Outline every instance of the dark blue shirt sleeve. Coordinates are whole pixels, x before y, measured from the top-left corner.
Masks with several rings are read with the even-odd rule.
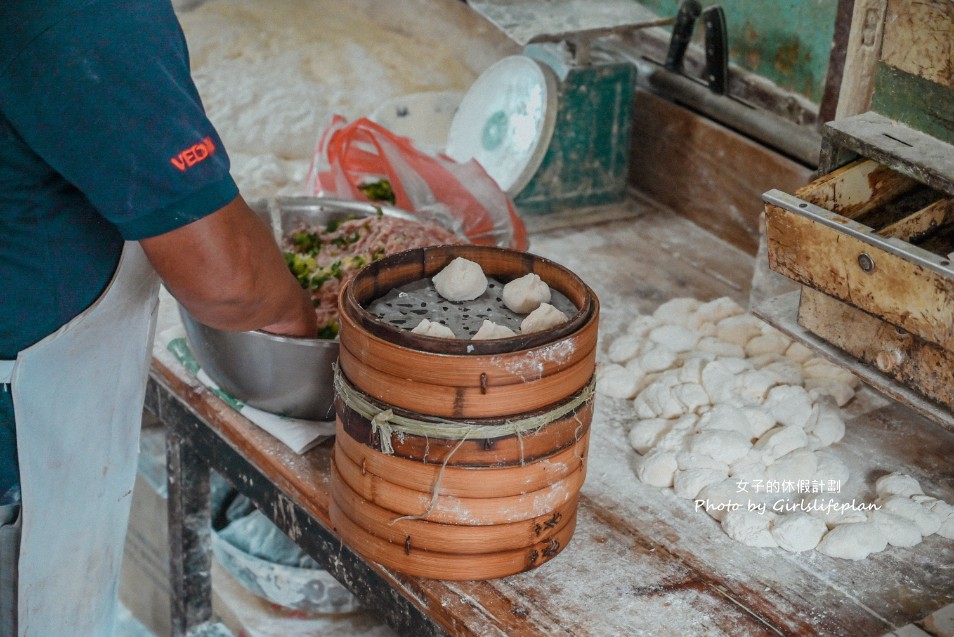
[[[220,139],[206,115],[191,77],[185,39],[169,0],[128,1],[104,0],[89,3],[38,32],[0,71],[0,97],[5,115],[25,142],[57,172],[84,194],[95,209],[117,227],[125,239],[134,240],[161,234],[214,212],[236,197],[239,191],[229,174],[229,161]]]

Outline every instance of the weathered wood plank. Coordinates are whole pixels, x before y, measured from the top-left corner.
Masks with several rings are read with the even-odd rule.
[[[827,123],[823,132],[825,144],[820,170],[826,173],[841,165],[832,149],[847,150],[876,162],[950,195],[954,195],[954,146],[875,112],[867,112],[862,114]]]
[[[795,196],[850,219],[855,219],[874,209],[882,206],[894,198],[915,188],[919,184],[916,180],[896,172],[871,160],[862,159],[833,171],[794,191]]]
[[[863,309],[949,350],[954,350],[954,277],[944,275],[919,263],[884,250],[838,228],[839,220],[834,215],[831,226],[818,219],[793,213],[778,206],[768,205],[766,209],[766,235],[770,268],[785,276]],[[862,235],[865,227],[857,226]]]
[[[902,241],[917,243],[925,239],[940,227],[948,223],[954,222],[954,199],[942,199],[903,218],[878,230],[877,233],[882,236],[896,238]]]
[[[631,161],[631,181],[638,190],[689,219],[720,238],[750,254],[755,254],[758,244],[759,199],[762,193],[771,188],[786,189],[790,192],[810,181],[811,170],[706,118],[701,117],[682,107],[642,91],[637,91]]]
[[[882,43],[884,22],[887,0],[855,0],[842,80],[837,107],[835,113],[836,120],[866,112],[870,109],[871,99],[874,88],[874,70],[879,58]]]
[[[887,376],[875,368],[845,355],[843,351],[798,324],[797,319],[800,290],[762,300],[752,308],[753,313],[784,333],[853,373],[865,383],[897,403],[899,409],[909,409],[936,425],[954,432],[954,413],[919,393]],[[945,477],[950,473],[949,459],[935,464],[934,468],[927,471],[927,475],[940,475]],[[909,426],[909,417],[901,415],[898,421],[898,427],[905,428]],[[909,455],[911,451],[900,443],[897,450]],[[889,452],[884,457],[891,458],[895,455]],[[916,460],[913,466],[920,466]]]
[[[948,0],[888,0],[885,14],[883,40],[881,48],[881,61],[900,70],[949,88],[954,88],[954,5]]]
[[[954,409],[954,353],[907,332],[856,308],[808,287],[802,287],[797,321],[802,326],[863,362],[873,366],[907,386],[950,409]]]

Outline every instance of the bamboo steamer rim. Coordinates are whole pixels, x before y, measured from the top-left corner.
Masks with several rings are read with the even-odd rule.
[[[575,413],[572,406],[577,403],[576,412],[585,405],[592,405],[595,400],[596,377],[592,374],[584,386],[559,400],[538,408],[524,411],[516,419],[513,415],[460,419],[450,419],[435,415],[402,408],[371,396],[354,386],[346,376],[336,372],[335,378],[337,391],[336,398],[343,406],[352,409],[356,406],[370,413],[363,414],[359,411],[354,412],[367,418],[373,410],[374,417],[388,411],[398,423],[403,419],[411,420],[414,425],[421,428],[425,437],[433,438],[444,437],[454,440],[461,440],[461,433],[475,427],[482,429],[482,437],[492,436],[495,430],[500,427],[512,426],[507,432],[518,430],[536,431],[553,423],[545,418],[561,411],[566,414]],[[436,431],[443,426],[452,426],[456,431],[452,434],[448,432],[441,436]],[[399,433],[414,435],[419,433],[398,428]],[[427,425],[433,426],[428,437]],[[347,401],[348,397],[352,398],[352,405]]]
[[[423,492],[396,485],[377,475],[365,472],[341,451],[336,444],[332,454],[332,462],[338,475],[350,489],[368,501],[399,516],[409,516],[439,523],[477,526],[491,524],[504,524],[521,521],[541,516],[552,511],[577,495],[585,479],[586,463],[582,464],[579,469],[561,480],[543,489],[525,494],[493,498],[462,498]]]
[[[350,315],[357,324],[372,334],[400,347],[438,355],[465,356],[498,354],[523,350],[543,345],[570,335],[577,331],[598,308],[598,300],[595,294],[575,273],[551,260],[527,252],[493,246],[471,245],[442,245],[412,249],[392,254],[366,265],[339,292],[339,315]],[[488,276],[509,280],[531,273],[537,273],[550,286],[567,296],[577,308],[577,312],[565,323],[547,330],[500,339],[475,340],[465,339],[447,339],[415,334],[379,319],[368,312],[365,306],[398,286],[433,276],[457,256],[479,263]],[[391,279],[390,283],[381,286],[380,279]]]
[[[449,466],[506,466],[533,461],[558,451],[578,441],[591,427],[593,401],[588,401],[579,407],[575,412],[534,431],[494,439],[478,438],[465,440],[420,436],[404,432],[390,435],[390,445],[393,455],[428,464],[442,464],[446,462]],[[374,431],[370,420],[353,410],[336,397],[336,408],[337,416],[348,435],[360,443],[381,451],[381,433]]]
[[[589,439],[589,430],[576,444],[528,464],[497,468],[466,468],[443,465],[426,464],[382,453],[358,442],[345,432],[340,419],[336,419],[336,447],[340,446],[342,452],[365,472],[376,475],[395,485],[427,493],[437,492],[441,495],[463,498],[493,498],[520,495],[545,488],[579,470],[585,462]]]
[[[361,365],[388,375],[411,375],[415,381],[449,386],[478,385],[485,379],[487,386],[523,382],[535,372],[525,367],[528,360],[546,360],[547,364],[545,369],[537,373],[541,376],[554,374],[585,359],[594,359],[598,337],[599,303],[595,302],[593,311],[576,332],[562,340],[549,341],[540,345],[482,356],[472,353],[461,354],[435,353],[412,348],[393,342],[389,334],[379,335],[368,330],[342,309],[339,313],[340,329],[339,337],[341,348],[360,354]],[[573,345],[565,356],[558,355],[562,344]],[[457,342],[470,344],[490,341],[473,341],[461,340]]]
[[[332,499],[329,504],[329,512],[332,524],[344,541],[354,550],[366,558],[376,562],[387,568],[417,577],[452,581],[492,579],[511,575],[538,567],[555,557],[564,549],[571,539],[576,527],[576,508],[565,526],[548,539],[521,549],[474,555],[445,553],[417,550],[406,551],[404,544],[395,543],[376,537],[353,522]]]
[[[538,517],[514,523],[476,526],[444,524],[414,519],[401,519],[391,512],[363,499],[360,495],[351,490],[343,480],[334,477],[333,472],[331,483],[331,495],[341,512],[360,527],[376,537],[405,547],[445,553],[468,554],[478,554],[519,549],[548,539],[564,527],[578,506],[578,495],[552,511]]]
[[[586,358],[558,371],[535,380],[483,387],[478,383],[471,386],[457,387],[431,384],[389,374],[363,364],[359,355],[342,346],[339,350],[339,364],[345,379],[352,388],[383,403],[411,412],[442,418],[461,420],[501,418],[515,419],[525,412],[541,410],[564,401],[568,395],[574,396],[592,386],[595,369],[595,350]]]

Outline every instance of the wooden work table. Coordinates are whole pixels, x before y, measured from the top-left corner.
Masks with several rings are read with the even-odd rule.
[[[357,556],[331,531],[328,517],[330,441],[299,456],[222,402],[167,352],[155,352],[146,406],[167,426],[174,627],[178,636],[210,617],[209,468],[221,473],[399,634],[590,636],[680,635],[881,635],[919,620],[954,602],[954,542],[934,535],[912,549],[891,548],[860,562],[833,559],[813,551],[801,554],[747,547],[729,539],[712,519],[672,493],[640,483],[633,473],[634,455],[624,433],[632,416],[630,403],[597,396],[586,480],[581,493],[578,527],[569,545],[557,558],[535,570],[498,580],[467,582],[422,580],[390,572]],[[562,263],[581,276],[602,300],[600,359],[633,311],[650,312],[667,299],[689,295],[705,300],[728,295],[746,306],[754,260],[684,219],[634,199],[615,219],[593,215],[584,225],[532,224],[530,251]],[[866,388],[845,407],[847,436],[832,448],[850,467],[855,492],[870,499],[874,478],[886,472],[904,470],[919,480],[927,493],[954,503],[954,434]]]

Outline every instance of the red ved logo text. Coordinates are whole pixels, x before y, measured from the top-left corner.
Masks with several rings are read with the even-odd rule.
[[[214,153],[216,147],[210,137],[206,137],[200,142],[182,151],[170,160],[173,165],[182,172],[202,161]]]

